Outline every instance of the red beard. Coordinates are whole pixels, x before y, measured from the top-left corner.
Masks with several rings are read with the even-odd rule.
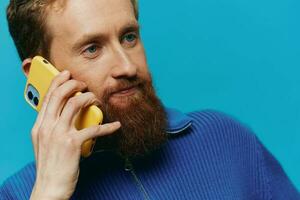
[[[166,118],[166,114],[160,101],[157,97],[153,88],[151,78],[149,81],[137,78],[132,79],[119,79],[118,86],[112,89],[108,88],[104,93],[102,100],[102,105],[100,106],[104,114],[104,123],[118,121],[120,121],[122,126],[117,132],[112,135],[97,139],[95,150],[96,151],[100,149],[113,149],[123,156],[132,157],[145,155],[160,147],[165,142],[167,138],[165,131],[167,122]],[[119,97],[117,102],[115,102],[112,94],[115,92],[123,89],[133,87],[131,86],[136,86],[135,94]]]

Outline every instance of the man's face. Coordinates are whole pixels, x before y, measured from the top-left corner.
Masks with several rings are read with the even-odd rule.
[[[50,48],[50,60],[60,71],[66,69],[70,71],[74,79],[84,81],[88,86],[89,91],[94,93],[101,101],[104,91],[109,88],[112,91],[126,89],[117,86],[119,79],[128,79],[138,77],[142,79],[151,80],[148,70],[143,46],[139,36],[139,30],[138,23],[135,17],[133,6],[129,0],[71,0],[66,2],[62,9],[54,9],[56,5],[59,8],[58,2],[49,12],[47,20],[47,27],[53,39]],[[134,88],[124,93],[118,92],[108,98],[111,103],[120,106],[126,106],[124,99],[129,95],[136,95]]]
[[[165,141],[166,137],[164,131],[166,123],[166,117],[162,106],[154,91],[151,78],[148,70],[143,46],[139,37],[139,30],[138,23],[135,17],[133,6],[130,0],[73,0],[65,2],[63,6],[59,5],[60,1],[53,5],[49,12],[46,24],[52,38],[52,42],[50,46],[50,61],[61,71],[65,69],[70,71],[74,79],[82,81],[86,83],[89,91],[93,92],[102,103],[101,108],[104,113],[104,122],[120,121],[122,126],[114,136],[96,140],[100,146],[106,145],[123,155],[128,156],[142,155],[156,148]]]

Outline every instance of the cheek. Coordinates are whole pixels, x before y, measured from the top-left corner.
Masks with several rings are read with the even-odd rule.
[[[138,65],[138,70],[139,76],[149,80],[150,76],[148,68],[146,56],[144,50],[142,46],[138,49],[138,50],[131,55],[131,60],[135,62],[134,63],[137,67]]]
[[[102,95],[104,90],[107,86],[107,78],[104,76],[100,76],[95,73],[80,73],[82,74],[77,74],[77,76],[74,75],[74,79],[82,81],[86,83],[88,87],[88,91],[92,92],[99,98],[101,98]]]
[[[151,75],[148,68],[146,61],[145,61],[143,63],[142,61],[139,65],[140,67],[138,74],[139,73],[138,75],[142,78],[146,80],[151,81]]]

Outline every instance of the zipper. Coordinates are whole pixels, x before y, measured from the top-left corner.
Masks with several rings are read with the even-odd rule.
[[[143,194],[144,200],[150,200],[150,198],[145,189],[140,180],[136,174],[132,164],[128,158],[126,158],[125,163],[125,169],[124,167],[125,171],[126,171],[130,172],[133,178],[141,193]]]
[[[189,123],[185,125],[185,126],[178,130],[170,131],[167,130],[166,133],[171,134],[176,134],[183,131],[188,128],[192,125],[192,122]]]

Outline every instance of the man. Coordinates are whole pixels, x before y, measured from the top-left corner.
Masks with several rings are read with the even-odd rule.
[[[31,60],[36,55],[41,55],[49,60],[61,72],[52,82],[32,130],[32,138],[36,162],[28,165],[5,182],[0,190],[0,200],[13,199],[131,199],[300,199],[299,193],[290,182],[279,164],[249,129],[224,114],[212,111],[195,112],[187,114],[163,107],[154,92],[139,31],[137,2],[133,0],[11,0],[7,12],[10,32],[14,40],[21,59],[25,75],[29,73]],[[99,105],[104,114],[104,124],[88,128],[79,131],[73,126],[76,115],[81,109],[93,104]],[[80,159],[81,143],[92,138],[98,138],[94,153],[88,158]],[[83,91],[81,95],[73,97],[77,91]]]

